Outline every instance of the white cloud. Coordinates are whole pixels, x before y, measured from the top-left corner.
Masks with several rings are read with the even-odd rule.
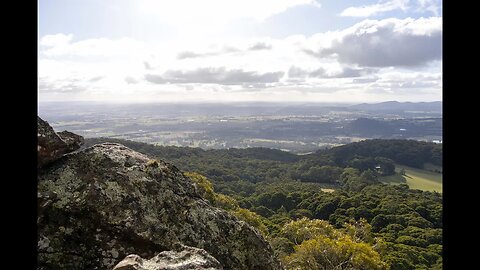
[[[224,67],[203,67],[197,69],[184,71],[180,70],[168,70],[162,74],[157,75],[153,74],[146,74],[145,77],[147,81],[158,84],[177,83],[181,84],[186,83],[201,83],[210,84],[233,85],[246,85],[258,83],[262,84],[269,83],[278,82],[283,75],[282,71],[264,73],[260,73],[253,71],[247,71],[240,69],[227,69]]]
[[[378,3],[370,5],[349,7],[343,10],[340,14],[341,16],[350,17],[362,17],[364,18],[374,16],[378,16],[383,14],[387,12],[398,10],[402,10],[403,12],[412,11],[420,13],[430,13],[435,16],[439,16],[441,7],[441,0],[380,0]]]
[[[405,99],[438,99],[441,94],[440,58],[439,49],[441,38],[441,18],[392,20],[366,20],[344,30],[321,33],[311,36],[296,35],[281,39],[265,38],[241,38],[201,39],[194,43],[171,40],[163,42],[141,42],[130,38],[110,39],[102,38],[73,41],[70,35],[57,34],[57,38],[43,38],[49,46],[40,46],[39,73],[39,97],[43,100],[68,99],[94,100],[197,101],[240,101],[259,100],[282,101],[356,101],[381,99],[387,97],[394,100],[396,94]],[[422,67],[425,62],[429,67]]]
[[[435,16],[439,16],[441,7],[441,0],[418,0],[418,5],[416,9],[417,12],[424,12],[428,11],[435,15]]]
[[[268,50],[272,49],[272,45],[265,42],[256,42],[256,43],[251,45],[248,49],[249,50]]]
[[[359,77],[370,74],[376,71],[375,69],[367,68],[358,68],[344,67],[340,67],[340,69],[335,69],[328,71],[322,67],[312,70],[306,70],[295,66],[291,66],[288,72],[288,78],[329,78],[333,79],[342,78],[348,78]]]
[[[50,81],[46,78],[41,77],[38,82],[39,92],[44,93],[52,92],[65,93],[74,93],[86,91],[88,88],[88,86],[77,79],[72,78],[61,80]]]
[[[357,64],[361,66],[382,67],[393,66],[416,66],[428,63],[429,61],[441,59],[442,25],[442,19],[439,17],[414,19],[410,18],[404,19],[366,20],[344,30],[315,35],[305,43],[308,44],[304,51],[309,54],[319,58],[323,58],[327,57],[334,58],[343,63],[353,64]]]
[[[258,40],[249,44],[238,44],[241,43],[246,43],[245,41],[235,42],[230,42],[236,45],[229,45],[225,44],[220,48],[210,48],[207,50],[198,50],[194,51],[192,50],[182,51],[177,54],[177,59],[181,60],[184,59],[216,56],[230,54],[242,54],[249,51],[253,51],[270,50],[272,49],[272,44],[268,41]]]
[[[63,45],[67,45],[73,38],[73,34],[69,34],[67,35],[60,33],[59,34],[51,35],[47,35],[43,37],[42,38],[40,41],[40,45],[48,47],[54,47]]]
[[[124,38],[113,40],[104,38],[94,39],[88,39],[76,42],[70,42],[73,36],[72,35],[66,36],[62,34],[56,34],[58,35],[47,36],[43,37],[41,43],[43,45],[48,44],[49,48],[43,51],[43,54],[47,56],[72,56],[85,57],[98,56],[102,57],[119,56],[124,56],[144,49],[143,43],[129,38]]]
[[[406,10],[409,2],[409,0],[391,0],[389,1],[381,1],[377,4],[369,5],[358,7],[350,7],[342,11],[340,15],[342,16],[355,17],[368,17],[380,14],[386,12],[399,9]]]
[[[125,82],[129,84],[135,84],[139,82],[134,78],[130,76],[126,76],[128,77],[125,77]]]
[[[442,86],[442,77],[440,73],[420,73],[416,72],[408,73],[393,72],[389,72],[382,75],[379,79],[369,86],[371,88],[375,88],[395,90],[396,93],[401,92],[415,90],[430,90],[434,89],[439,90]]]
[[[183,51],[177,54],[177,59],[182,60],[182,59],[195,58],[201,57],[216,56],[224,54],[235,53],[241,52],[241,50],[234,47],[225,47],[221,49],[216,51],[197,52],[191,51]]]

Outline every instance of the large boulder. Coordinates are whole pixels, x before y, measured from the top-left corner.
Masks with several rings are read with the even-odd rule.
[[[39,117],[37,117],[37,139],[38,143],[37,150],[37,168],[41,168],[45,165],[54,161],[60,158],[65,154],[76,150],[80,147],[84,140],[82,136],[66,131],[57,134],[50,125]]]
[[[161,252],[171,250],[180,243],[205,250],[220,262],[225,269],[282,269],[270,246],[257,230],[223,210],[213,207],[201,197],[192,181],[174,166],[165,162],[153,160],[120,144],[103,143],[66,155],[38,172],[39,207],[42,211],[38,221],[38,269],[111,269],[129,254],[136,254],[144,258],[150,258]]]
[[[204,250],[182,245],[181,245],[175,250],[162,252],[149,260],[146,260],[135,254],[129,255],[114,267],[113,270],[219,270],[223,269],[220,263],[213,257]]]

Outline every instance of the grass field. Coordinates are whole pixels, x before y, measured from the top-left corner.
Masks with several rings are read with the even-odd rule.
[[[406,183],[410,188],[414,189],[418,189],[428,191],[436,191],[442,194],[442,174],[433,172],[431,171],[414,168],[402,165],[395,164],[396,168],[396,174],[391,176],[385,176],[380,178],[381,182],[395,184]],[[405,170],[405,175],[403,176],[399,174],[399,173],[402,168]]]

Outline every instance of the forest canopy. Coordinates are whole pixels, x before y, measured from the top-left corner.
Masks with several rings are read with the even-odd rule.
[[[422,168],[426,164],[442,165],[442,145],[406,140],[369,140],[315,152],[307,155],[296,155],[278,150],[263,148],[217,150],[204,150],[197,148],[161,146],[129,141],[100,138],[86,140],[86,146],[102,142],[118,142],[152,157],[173,163],[186,173],[199,189],[202,196],[215,206],[225,209],[256,228],[267,238],[278,256],[289,269],[332,269],[341,264],[343,269],[442,269],[442,197],[441,193],[410,189],[406,184],[392,185],[380,183],[379,177],[395,173],[395,164]]]

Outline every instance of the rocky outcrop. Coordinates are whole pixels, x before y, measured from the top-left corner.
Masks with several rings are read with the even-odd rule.
[[[37,152],[37,168],[40,168],[47,164],[60,158],[65,154],[76,150],[80,147],[84,140],[82,136],[66,131],[56,133],[50,125],[45,121],[38,117],[37,124],[37,137],[38,141]]]
[[[115,266],[113,270],[219,270],[223,269],[218,261],[204,250],[183,245],[179,245],[179,247],[172,251],[164,251],[149,260],[146,260],[135,254],[129,255],[123,260]]]
[[[57,134],[67,145],[67,150],[70,152],[74,151],[78,149],[82,146],[84,142],[84,138],[81,136],[68,131],[61,131],[63,132],[58,132]]]
[[[275,257],[271,248],[258,231],[223,210],[213,207],[198,194],[195,184],[173,165],[160,161],[153,160],[120,144],[104,143],[65,155],[39,171],[38,176],[39,209],[41,209],[38,221],[38,269],[111,269],[130,253],[145,258],[151,258],[160,253],[174,249],[179,243],[204,250],[220,262],[221,266],[226,269],[282,269]]]

